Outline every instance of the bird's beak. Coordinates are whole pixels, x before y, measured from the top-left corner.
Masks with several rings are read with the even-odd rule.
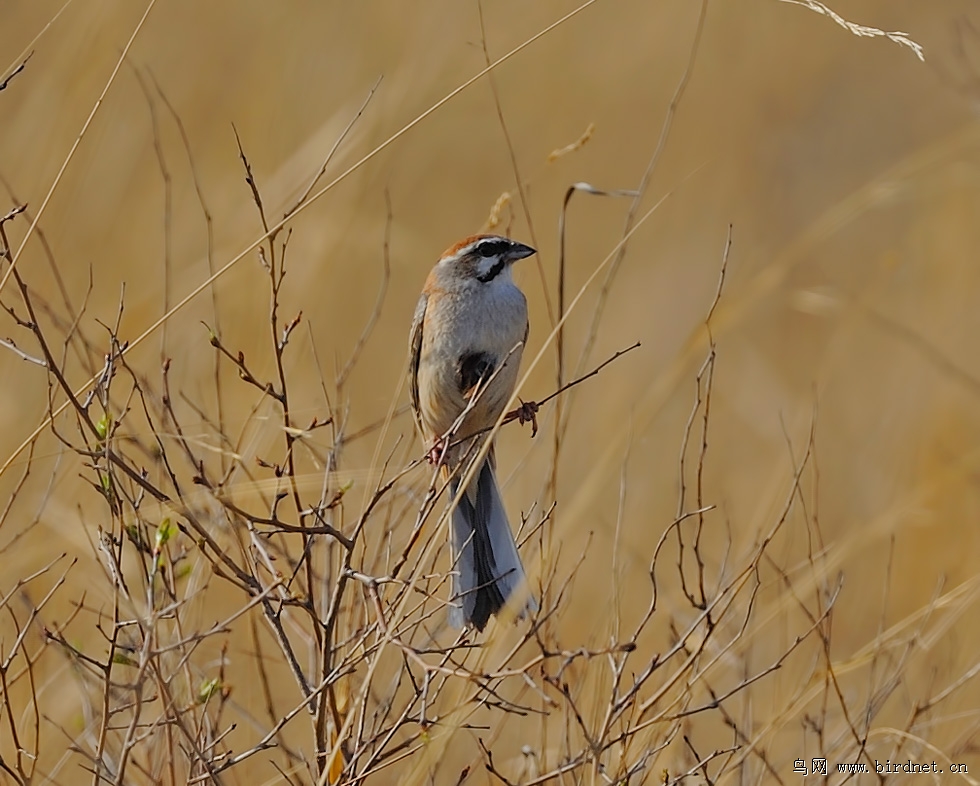
[[[536,249],[524,244],[515,241],[507,253],[508,262],[514,262],[528,257],[536,253]]]

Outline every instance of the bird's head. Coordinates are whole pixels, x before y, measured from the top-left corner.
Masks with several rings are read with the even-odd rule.
[[[535,254],[536,250],[524,244],[498,235],[483,234],[468,237],[446,250],[440,257],[439,265],[454,273],[486,284],[492,282],[501,274],[509,274],[511,263]]]

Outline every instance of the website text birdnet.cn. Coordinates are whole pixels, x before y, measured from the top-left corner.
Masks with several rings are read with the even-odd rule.
[[[936,762],[906,760],[902,761],[880,761],[876,759],[871,762],[829,764],[826,758],[817,758],[805,759],[799,758],[794,761],[793,773],[805,776],[809,775],[826,776],[832,771],[845,774],[869,774],[873,772],[880,774],[915,773],[940,774],[946,772],[956,774],[968,774],[969,770],[967,764],[952,762],[944,765]]]

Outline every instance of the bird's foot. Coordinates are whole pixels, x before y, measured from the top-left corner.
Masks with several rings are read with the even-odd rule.
[[[433,440],[433,444],[426,457],[429,464],[433,465],[437,465],[444,462],[446,453],[448,449],[448,442],[441,437],[437,437]]]
[[[523,402],[515,410],[517,419],[522,425],[530,422],[532,425],[532,438],[537,435],[538,427],[536,417],[539,408],[537,403],[533,401]]]

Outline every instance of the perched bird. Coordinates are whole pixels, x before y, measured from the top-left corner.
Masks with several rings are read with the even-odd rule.
[[[495,424],[514,390],[529,324],[525,297],[514,282],[510,265],[537,252],[531,247],[497,235],[476,235],[462,240],[444,252],[426,280],[415,314],[410,339],[410,388],[412,404],[423,435],[434,443],[433,456],[445,449],[443,476],[450,477],[451,497],[461,496],[451,518],[451,548],[454,570],[450,621],[458,627],[468,623],[482,631],[491,615],[497,614],[516,592],[524,593],[523,611],[537,608],[523,584],[526,578],[496,480],[493,445],[461,495],[459,485],[488,430]]]

